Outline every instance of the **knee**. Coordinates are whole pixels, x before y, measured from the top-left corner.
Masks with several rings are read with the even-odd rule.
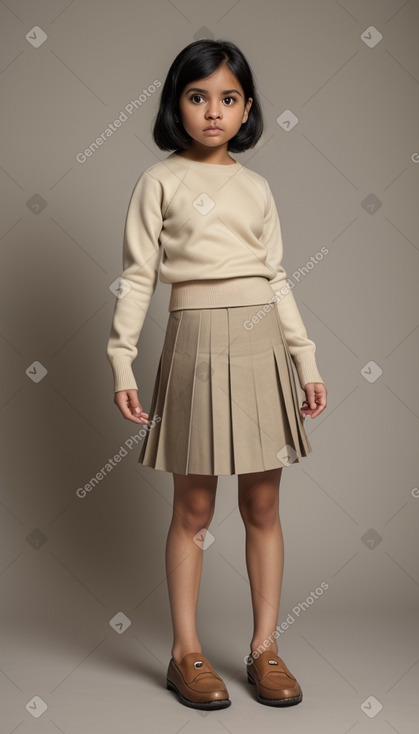
[[[194,534],[204,527],[208,527],[214,514],[214,503],[203,497],[197,497],[185,503],[179,503],[174,506],[174,511],[173,516],[176,522],[180,524],[182,528]]]
[[[244,500],[239,503],[239,510],[242,518],[245,525],[255,527],[262,529],[268,529],[274,526],[279,520],[278,501],[274,498],[269,499],[261,497],[257,497],[257,493],[252,497]]]

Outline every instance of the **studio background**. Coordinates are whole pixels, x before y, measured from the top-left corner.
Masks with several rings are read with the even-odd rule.
[[[4,734],[136,731],[230,731],[286,727],[287,733],[413,732],[419,666],[418,633],[418,348],[418,1],[306,0],[215,2],[7,0],[1,3],[0,89],[2,97],[1,231],[2,459],[0,592],[2,625],[0,692]],[[209,529],[215,541],[205,550],[197,626],[202,646],[228,685],[233,705],[217,715],[184,708],[164,686],[172,638],[164,559],[173,495],[172,475],[137,464],[140,446],[134,437],[142,427],[124,420],[114,403],[112,373],[105,354],[115,299],[112,285],[121,274],[123,225],[131,192],[142,171],[170,154],[155,147],[151,133],[162,85],[170,64],[182,48],[198,38],[229,39],[241,48],[252,68],[263,108],[265,132],[255,148],[233,157],[268,179],[278,208],[285,247],[284,263],[328,392],[328,408],[319,418],[304,422],[314,452],[282,473],[279,510],[285,539],[285,566],[279,621],[291,621],[278,639],[279,651],[302,684],[303,705],[279,711],[258,705],[247,682],[244,662],[252,632],[252,612],[244,552],[244,527],[237,508],[237,477],[219,477],[215,514]],[[167,321],[170,286],[158,282],[141,335],[134,367],[143,409],[148,410]],[[126,453],[89,493],[78,493],[123,447]],[[95,152],[90,146],[120,116],[120,124]],[[329,251],[312,265],[322,247]]]

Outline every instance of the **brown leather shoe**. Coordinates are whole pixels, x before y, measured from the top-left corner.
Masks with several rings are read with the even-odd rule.
[[[170,660],[167,673],[167,688],[175,691],[183,704],[193,708],[209,710],[214,709],[225,708],[231,705],[228,693],[223,680],[204,655],[200,652],[190,652],[183,657],[179,664],[175,663],[173,656]]]
[[[284,706],[297,704],[302,701],[303,696],[301,688],[298,682],[289,670],[283,660],[277,655],[267,650],[256,657],[249,655],[247,666],[247,671],[248,681],[256,686],[257,700],[261,703],[272,706]]]

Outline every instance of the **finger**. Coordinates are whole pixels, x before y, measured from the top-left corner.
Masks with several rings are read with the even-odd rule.
[[[305,401],[304,400],[300,409],[300,414],[304,420],[307,416],[307,415],[310,410],[309,406],[306,400]]]
[[[136,423],[142,423],[140,424],[148,423],[148,414],[140,413],[142,414],[133,414],[127,402],[126,404],[119,405],[120,410],[123,416],[127,419],[132,421]]]
[[[133,416],[140,418],[148,418],[148,413],[142,410],[142,406],[138,399],[139,398],[133,398],[131,397],[128,402],[128,406]]]
[[[315,385],[311,383],[309,383],[305,386],[306,400],[307,404],[308,402],[309,407],[311,410],[315,410],[317,406],[316,404],[315,395]]]
[[[142,410],[141,406],[138,406],[134,408],[131,406],[130,405],[130,409],[133,415],[134,415],[137,417],[147,417],[150,415],[149,414]]]
[[[317,401],[316,409],[311,414],[311,418],[315,418],[316,417],[321,413],[322,413],[326,406],[326,402],[324,398],[320,397]]]
[[[136,390],[132,393],[121,391],[115,394],[115,401],[123,416],[125,418],[134,422],[143,424],[148,422],[148,413],[143,411],[136,395]]]

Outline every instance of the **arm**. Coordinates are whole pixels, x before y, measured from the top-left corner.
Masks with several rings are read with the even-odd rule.
[[[106,352],[113,371],[115,392],[122,390],[138,389],[132,368],[132,364],[138,353],[137,345],[143,324],[145,320],[150,301],[157,285],[160,250],[159,237],[163,225],[162,214],[162,190],[160,182],[145,171],[138,180],[132,193],[126,217],[123,244],[123,267],[122,278],[127,282],[122,284],[129,292],[116,299],[111,330]]]
[[[314,342],[309,339],[296,302],[293,294],[287,282],[287,275],[282,265],[283,251],[283,243],[280,222],[274,199],[269,186],[266,180],[266,194],[267,198],[264,225],[263,238],[268,250],[267,264],[272,268],[273,274],[269,282],[278,298],[277,306],[285,338],[298,374],[300,385],[303,390],[308,383],[324,383],[318,371],[315,356],[316,347]]]

